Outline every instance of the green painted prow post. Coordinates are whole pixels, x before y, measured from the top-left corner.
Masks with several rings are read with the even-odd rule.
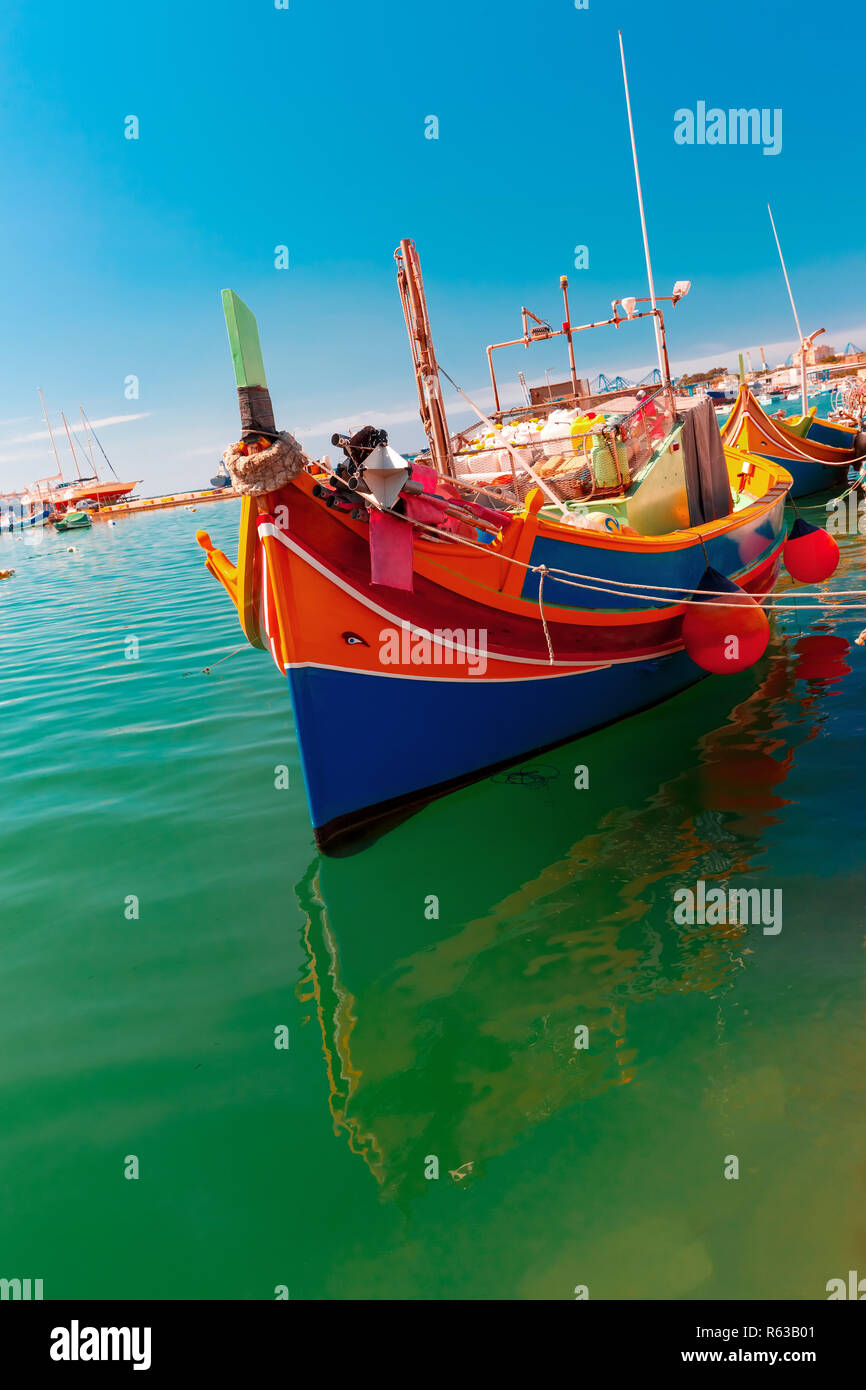
[[[235,374],[244,438],[260,434],[275,438],[277,434],[265,371],[257,323],[252,312],[233,290],[222,290],[222,300]]]
[[[221,295],[234,367],[237,387],[257,386],[267,388],[267,383],[257,323],[254,314],[232,289],[224,289]]]

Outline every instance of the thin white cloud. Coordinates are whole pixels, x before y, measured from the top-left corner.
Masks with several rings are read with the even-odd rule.
[[[106,417],[88,422],[93,429],[107,427],[134,422],[148,417],[151,412]],[[13,445],[49,441],[50,436],[47,428],[42,430],[23,435],[15,436],[5,441],[4,445]],[[80,424],[73,423],[69,426],[74,431],[81,428]],[[55,436],[59,431],[55,428]],[[62,429],[62,425],[58,428]]]
[[[329,437],[336,432],[344,433],[359,428],[366,423],[373,423],[378,426],[390,426],[411,423],[420,423],[419,409],[417,404],[389,411],[366,408],[358,410],[352,414],[298,428],[292,432],[304,437]],[[447,382],[443,382],[446,398],[446,406],[449,417],[467,415],[474,415],[474,411],[460,397],[456,397]],[[482,411],[491,410],[494,405],[491,387],[486,387],[475,391],[466,391],[468,395]]]
[[[297,426],[293,431],[305,436],[319,437],[360,428],[364,423],[373,422],[382,426],[407,423],[418,418],[418,406],[389,411],[367,408],[359,409],[352,414],[314,423],[303,427]]]

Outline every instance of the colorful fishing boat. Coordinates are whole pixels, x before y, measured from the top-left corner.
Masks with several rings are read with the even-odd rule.
[[[449,433],[418,259],[413,243],[404,240],[395,254],[428,450],[411,465],[389,447],[385,432],[369,425],[338,442],[344,462],[308,459],[295,440],[275,428],[255,319],[231,290],[223,293],[243,425],[243,440],[224,455],[236,488],[244,494],[237,566],[199,532],[209,569],[230,594],[249,642],[269,651],[290,689],[312,823],[320,847],[331,851],[401,813],[495,768],[670,697],[713,669],[733,669],[690,642],[683,621],[721,601],[728,635],[740,601],[767,623],[756,601],[773,588],[781,558],[789,473],[773,460],[724,451],[711,405],[702,400],[681,419],[675,415],[665,348],[663,386],[631,410],[539,442],[508,442],[489,457]],[[569,322],[567,282],[562,278],[566,322],[539,335],[524,313],[524,342],[566,336],[574,390],[563,403],[582,419],[572,340],[577,332],[652,316],[663,348],[662,309],[636,310],[637,300],[616,301],[612,318],[578,327]],[[554,406],[501,411],[498,403],[490,429],[517,433],[541,412],[549,425]],[[765,636],[739,666],[764,651]]]
[[[793,417],[768,416],[747,386],[742,384],[733,409],[722,429],[722,438],[727,446],[760,455],[785,467],[794,479],[790,495],[797,497],[845,484],[850,464],[866,455],[866,433],[855,424],[848,425],[819,418],[812,412]]]
[[[743,449],[780,462],[790,471],[793,481],[791,496],[796,498],[846,483],[849,466],[866,453],[866,432],[861,432],[862,413],[848,422],[826,420],[817,417],[815,408],[809,408],[808,380],[809,372],[808,358],[816,339],[826,331],[822,328],[804,336],[771,205],[767,209],[797,332],[802,414],[798,417],[767,416],[760,403],[742,380],[734,407],[724,426],[723,438],[729,446]]]

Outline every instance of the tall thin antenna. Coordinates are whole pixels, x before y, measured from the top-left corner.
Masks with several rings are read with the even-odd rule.
[[[800,354],[802,413],[805,417],[808,409],[808,393],[805,357],[805,345],[795,302],[771,207],[768,202],[768,211],[774,236],[776,243],[794,317],[798,336]]]
[[[59,475],[62,481],[62,468],[55,440],[47,411],[43,394],[41,388],[37,388],[50,438],[53,451],[57,465]]]
[[[654,323],[657,351],[661,376],[666,385],[671,388],[670,378],[663,350],[661,331],[658,317],[656,313],[657,306],[640,177],[632,115],[625,57],[622,36],[622,31],[618,31],[626,102],[638,202],[640,215],[651,304],[654,315]]]

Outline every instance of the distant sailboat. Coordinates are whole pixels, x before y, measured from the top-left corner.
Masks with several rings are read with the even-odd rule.
[[[57,473],[34,483],[34,490],[58,510],[64,511],[88,502],[96,506],[117,502],[131,494],[139,481],[125,482],[120,479],[80,405],[81,420],[92,469],[91,476],[82,474],[69,426],[64,413],[61,414],[77,475],[76,480],[65,482],[54,435],[48,415],[43,394],[40,388],[38,391],[57,467]],[[114,481],[103,481],[99,476],[93,455],[92,440],[96,441],[106,463],[114,475]]]

